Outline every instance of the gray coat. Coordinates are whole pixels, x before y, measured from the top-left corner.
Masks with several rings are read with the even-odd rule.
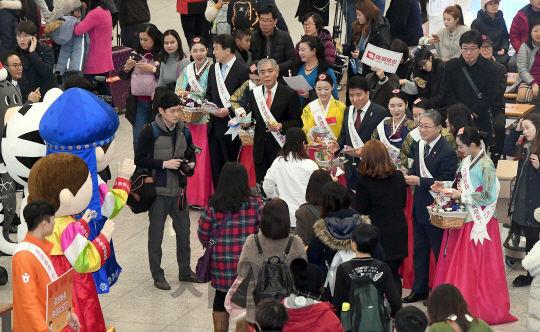
[[[62,74],[67,70],[83,71],[84,67],[84,63],[88,53],[88,49],[90,42],[90,40],[87,33],[81,36],[77,36],[73,34],[74,27],[80,23],[74,16],[64,16],[61,18],[65,21],[57,29],[50,33],[51,38],[58,44],[61,46],[56,66],[56,70]]]
[[[514,91],[518,88],[521,83],[525,83],[529,85],[534,81],[534,77],[529,73],[533,65],[538,52],[540,49],[540,47],[533,44],[534,48],[531,50],[528,45],[524,42],[521,46],[517,55],[517,66],[519,75],[517,78],[515,83],[510,87],[508,91]]]

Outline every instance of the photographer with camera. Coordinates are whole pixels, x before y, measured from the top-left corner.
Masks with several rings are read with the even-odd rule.
[[[180,105],[180,99],[174,92],[166,91],[153,101],[158,105],[159,113],[151,124],[144,127],[139,138],[135,155],[135,163],[138,168],[145,168],[152,173],[157,194],[156,199],[149,211],[149,221],[148,252],[150,267],[155,287],[166,290],[171,288],[164,276],[164,271],[161,267],[162,250],[161,246],[163,238],[165,224],[168,214],[172,219],[172,224],[176,234],[177,252],[177,261],[179,268],[179,281],[198,282],[197,277],[190,267],[190,230],[189,207],[186,196],[187,177],[193,176],[196,158],[195,154],[200,153],[200,149],[193,144],[191,134],[188,128],[179,117]]]

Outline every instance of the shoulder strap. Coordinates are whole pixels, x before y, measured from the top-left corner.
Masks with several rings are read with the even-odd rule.
[[[210,246],[213,246],[215,242],[220,235],[220,234],[225,227],[228,222],[228,221],[232,219],[232,215],[229,211],[224,218],[222,222],[218,228],[215,235],[213,237],[210,242]]]
[[[469,74],[465,66],[462,66],[461,68],[469,83],[473,89],[479,99],[481,99],[483,95],[479,91]]]
[[[320,212],[314,205],[310,204],[305,204],[306,208],[318,219],[320,218],[321,214]]]
[[[263,252],[263,249],[262,249],[258,235],[259,234],[254,234],[255,243],[256,243],[260,256],[261,254],[264,258]]]
[[[285,250],[283,263],[285,263],[289,255],[290,249],[292,245],[294,239],[294,235],[290,235],[289,238],[287,246]]]
[[[187,141],[188,138],[189,140],[190,135],[190,131],[188,126],[184,124],[184,130],[183,128],[184,135]]]
[[[159,136],[159,129],[156,122],[154,120],[151,124],[153,132],[154,139],[157,139]]]

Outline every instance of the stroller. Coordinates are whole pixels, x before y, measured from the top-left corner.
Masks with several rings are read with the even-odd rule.
[[[505,224],[502,226],[508,230],[508,235],[505,240],[503,244],[505,251],[505,264],[509,267],[515,267],[526,257],[525,241],[521,239],[522,234],[517,234],[513,232],[511,228],[511,224]],[[510,202],[512,201],[513,191],[515,185],[516,177],[514,177],[510,183],[511,193],[510,198]]]

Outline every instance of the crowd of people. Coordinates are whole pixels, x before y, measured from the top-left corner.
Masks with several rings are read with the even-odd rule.
[[[518,101],[537,105],[540,86],[540,1],[532,0],[513,19],[509,32],[497,0],[481,0],[481,8],[470,27],[466,25],[460,5],[451,5],[442,11],[444,27],[424,36],[422,25],[426,20],[426,1],[392,0],[385,15],[386,0],[344,1],[345,33],[339,44],[326,28],[329,16],[311,1],[301,2],[297,14],[305,33],[295,46],[276,1],[178,0],[176,9],[180,14],[184,36],[172,29],[162,32],[151,22],[147,1],[82,0],[58,2],[34,1],[0,0],[0,60],[22,103],[39,103],[51,88],[76,86],[104,96],[112,96],[107,84],[92,85],[96,77],[114,75],[130,82],[124,117],[131,123],[135,166],[153,177],[157,197],[149,210],[148,248],[149,266],[156,289],[171,290],[161,266],[165,221],[170,216],[175,234],[179,281],[199,283],[202,279],[191,269],[190,208],[202,210],[197,231],[199,242],[210,251],[210,283],[215,290],[212,311],[215,331],[228,331],[230,317],[242,314],[236,321],[236,332],[256,328],[262,331],[356,331],[362,323],[352,317],[362,311],[358,289],[372,291],[390,304],[382,317],[392,317],[396,331],[444,331],[490,331],[489,325],[513,322],[496,210],[500,187],[495,170],[502,156],[514,157],[520,162],[509,208],[512,232],[525,235],[527,254],[539,240],[540,176],[540,108],[516,121],[506,135],[505,92],[517,92]],[[30,241],[47,253],[53,207],[41,202],[25,207]],[[403,54],[394,74],[361,61],[368,44]],[[468,212],[461,229],[443,229],[431,223],[428,207],[435,204]],[[122,29],[124,46],[133,48],[126,61],[115,69],[110,39],[117,22]],[[14,331],[27,331],[27,319],[38,319],[21,305],[15,305]],[[341,59],[348,59],[345,100],[339,100]],[[312,89],[294,90],[284,81],[288,76],[302,76]],[[530,273],[515,278],[513,286],[529,286],[534,280]],[[96,331],[74,315],[69,328]],[[39,41],[42,23],[54,42],[50,46]],[[402,305],[426,300],[428,316],[412,306]],[[519,73],[515,83],[507,90],[507,72]],[[281,286],[267,282],[268,273],[279,274]],[[29,17],[29,7],[36,6],[37,21]],[[20,253],[13,260],[14,272],[23,257]],[[190,52],[185,55],[181,38],[185,37]],[[412,291],[402,299],[403,287]]]

